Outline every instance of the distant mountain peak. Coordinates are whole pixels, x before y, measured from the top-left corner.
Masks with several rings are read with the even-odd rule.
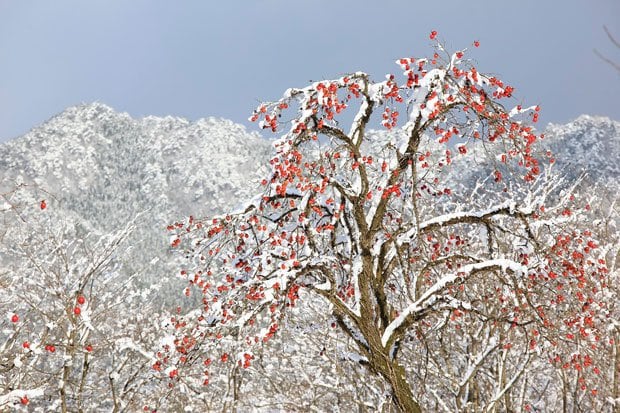
[[[263,172],[259,167],[266,164],[272,150],[271,143],[256,133],[248,133],[244,126],[223,119],[207,118],[193,122],[177,117],[149,117],[134,119],[126,113],[120,113],[105,104],[94,102],[71,107],[24,135],[0,146],[0,175],[27,182],[36,182],[64,200],[65,207],[76,210],[86,208],[79,214],[88,215],[91,203],[101,199],[120,200],[127,204],[119,208],[137,212],[153,204],[153,195],[163,203],[158,212],[169,220],[191,213],[214,213],[232,207],[231,203],[250,196],[257,188],[253,184]],[[101,224],[125,221],[126,216],[110,220],[107,215]],[[96,214],[86,219],[101,220]]]
[[[129,116],[127,113],[119,112],[113,108],[101,102],[92,102],[88,103],[82,103],[77,105],[71,106],[52,118],[52,120],[56,118],[77,117],[81,119],[94,119],[103,116]]]
[[[620,138],[617,133],[620,129],[620,122],[616,121],[604,116],[585,115],[584,114],[565,124],[557,124],[551,123],[546,127],[546,131],[550,131],[557,134],[564,135],[582,132],[588,130],[596,130],[600,134],[602,131],[606,136]]]
[[[586,115],[582,115],[567,124],[549,124],[545,131],[546,137],[545,142],[556,155],[559,162],[570,169],[587,171],[590,176],[596,179],[599,177],[620,178],[620,166],[617,161],[620,157],[620,123],[607,117]]]

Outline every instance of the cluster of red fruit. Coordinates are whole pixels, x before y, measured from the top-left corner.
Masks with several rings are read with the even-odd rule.
[[[77,304],[74,308],[73,311],[74,315],[79,316],[81,313],[81,305],[85,304],[86,300],[84,296],[80,295],[79,294],[76,300]]]

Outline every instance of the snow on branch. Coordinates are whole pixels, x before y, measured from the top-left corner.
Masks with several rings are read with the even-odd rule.
[[[20,403],[24,405],[28,403],[29,399],[33,399],[37,397],[42,397],[44,394],[44,387],[38,387],[40,388],[26,390],[24,389],[17,389],[10,391],[10,392],[0,396],[0,407],[5,407],[10,404],[15,404]]]
[[[528,270],[527,267],[514,261],[506,259],[495,259],[467,265],[460,268],[458,272],[447,275],[439,280],[431,287],[417,300],[402,311],[387,327],[382,337],[382,345],[385,347],[393,335],[394,331],[402,327],[410,317],[428,308],[437,301],[439,292],[443,290],[448,284],[452,283],[460,277],[468,275],[473,273],[487,270],[488,271],[498,270],[507,271],[509,270],[516,273],[526,274]]]
[[[516,205],[514,201],[508,201],[501,204],[482,211],[474,212],[458,212],[442,215],[423,222],[419,225],[421,230],[433,227],[445,226],[454,223],[468,222],[472,219],[480,219],[499,214],[514,213]]]
[[[494,411],[494,406],[503,396],[519,379],[524,372],[527,366],[532,358],[532,354],[528,353],[526,360],[521,364],[517,373],[513,375],[513,377],[505,385],[501,390],[499,390],[488,405],[486,411],[487,412]]]
[[[460,388],[464,387],[474,375],[478,370],[481,365],[488,355],[498,347],[499,343],[496,337],[491,337],[486,345],[484,349],[469,366],[467,371],[462,379],[459,384]]]
[[[426,231],[445,226],[466,223],[474,223],[483,221],[496,215],[510,215],[523,216],[531,213],[531,208],[517,208],[515,201],[508,201],[481,211],[465,212],[457,212],[441,215],[422,222],[419,227],[420,231]],[[400,235],[397,240],[399,245],[407,243],[410,239],[414,237],[417,232],[417,228],[413,227],[408,231]]]

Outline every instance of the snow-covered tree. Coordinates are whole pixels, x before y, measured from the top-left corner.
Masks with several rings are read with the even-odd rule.
[[[119,264],[129,249],[123,243],[134,228],[135,222],[111,234],[99,234],[69,217],[56,213],[57,200],[36,187],[19,185],[14,189],[3,191],[0,209],[4,235],[0,241],[0,255],[2,283],[0,287],[0,327],[0,410],[21,408],[49,411],[137,411],[151,394],[146,390],[153,387],[153,376],[150,368],[156,356],[148,350],[156,346],[160,320],[157,305],[151,301],[156,291],[155,285],[148,289],[138,289],[131,277],[126,277]]]
[[[432,58],[403,58],[396,61],[404,73],[404,81],[389,73],[383,81],[374,81],[363,71],[287,90],[279,101],[261,104],[250,119],[275,132],[291,125],[275,143],[277,153],[271,161],[271,174],[263,180],[264,192],[234,212],[208,219],[191,219],[171,226],[171,243],[189,258],[180,274],[188,280],[186,294],[201,293],[203,306],[175,319],[176,333],[168,338],[155,367],[182,389],[209,383],[209,366],[215,360],[249,368],[256,359],[253,350],[271,339],[283,325],[286,314],[304,298],[319,297],[336,328],[356,345],[356,361],[386,384],[393,406],[399,411],[418,412],[425,408],[465,411],[530,409],[526,377],[536,359],[574,365],[588,374],[597,374],[590,354],[605,345],[607,266],[593,232],[575,227],[574,198],[536,153],[539,137],[530,123],[538,121],[538,106],[505,108],[502,102],[515,91],[496,77],[483,74],[465,57],[466,49],[449,54],[437,41]],[[491,172],[472,181],[468,162],[484,163]],[[350,127],[345,129],[338,116],[353,107],[356,111]],[[388,132],[369,133],[375,114]]]

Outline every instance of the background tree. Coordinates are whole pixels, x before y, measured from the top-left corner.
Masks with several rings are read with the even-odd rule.
[[[0,217],[5,233],[0,242],[1,272],[4,276],[0,291],[0,313],[5,314],[0,322],[0,409],[38,408],[57,411],[135,411],[141,408],[154,383],[150,367],[156,357],[149,351],[156,346],[161,319],[155,306],[148,302],[157,290],[156,284],[147,289],[139,289],[133,279],[125,277],[120,264],[128,249],[123,244],[136,223],[129,223],[125,228],[110,234],[99,234],[67,216],[56,214],[57,201],[38,188],[21,185],[3,193],[4,206]]]
[[[482,74],[464,55],[466,50],[448,54],[438,42],[430,59],[404,58],[397,61],[406,76],[401,84],[392,74],[377,83],[362,71],[287,91],[279,101],[260,105],[252,117],[263,127],[277,132],[288,108],[297,108],[287,133],[276,141],[271,175],[264,180],[265,192],[243,207],[227,215],[171,225],[171,246],[181,247],[188,260],[180,274],[188,279],[188,290],[202,293],[202,307],[174,320],[175,332],[168,338],[155,367],[182,389],[210,383],[209,366],[216,360],[248,368],[256,359],[253,349],[273,338],[301,297],[319,296],[334,325],[356,345],[355,359],[387,385],[394,408],[413,413],[425,406],[464,411],[527,409],[529,396],[527,374],[537,358],[577,356],[571,362],[584,371],[596,369],[588,355],[602,345],[608,314],[606,288],[607,266],[592,232],[578,229],[570,191],[560,192],[561,185],[535,155],[539,137],[529,123],[538,121],[538,107],[506,109],[500,101],[511,97],[514,89],[495,77]],[[491,168],[490,176],[482,176],[473,187],[458,184],[469,168],[457,160],[467,154]],[[348,131],[336,119],[351,106],[358,108]],[[389,133],[368,134],[375,113]],[[400,113],[406,113],[406,122],[398,128]],[[426,382],[444,383],[443,389]]]
[[[595,48],[594,53],[601,59],[613,67],[619,72],[620,72],[620,65],[613,60],[607,57]],[[612,44],[618,49],[620,49],[620,42],[617,41],[606,26],[602,26],[609,39]]]

